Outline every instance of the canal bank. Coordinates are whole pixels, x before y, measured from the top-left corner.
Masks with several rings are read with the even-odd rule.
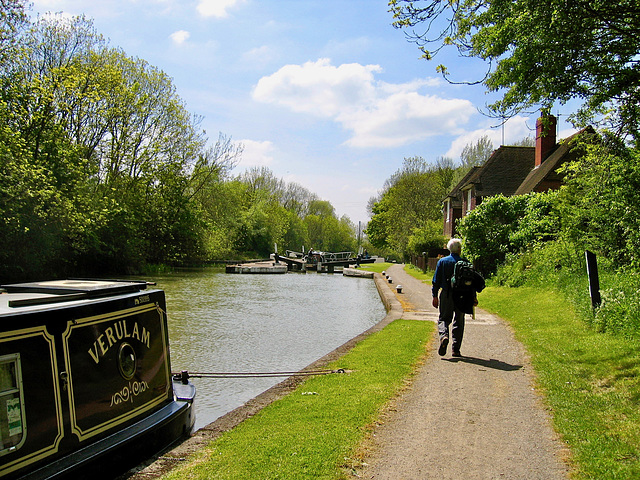
[[[339,274],[297,273],[278,275],[226,274],[222,269],[201,269],[194,271],[178,271],[152,278],[166,294],[173,372],[297,372],[377,323],[387,314],[374,282],[367,279],[352,279]],[[193,378],[198,398],[195,404],[196,420],[195,430],[202,428],[280,382],[284,377],[221,377],[213,378]]]
[[[268,405],[292,392],[303,382],[306,377],[298,376],[291,376],[248,401],[244,404],[201,428],[190,437],[171,450],[163,453],[159,456],[144,463],[118,478],[121,480],[141,480],[159,477],[185,462],[187,458],[202,449],[225,432],[232,429],[261,410]],[[364,332],[351,339],[321,358],[305,367],[301,372],[323,369],[329,364],[343,356],[362,340],[372,334],[381,330],[392,322],[402,317],[403,309],[394,292],[388,285],[386,279],[376,273],[374,280],[376,287],[387,313],[382,320]]]

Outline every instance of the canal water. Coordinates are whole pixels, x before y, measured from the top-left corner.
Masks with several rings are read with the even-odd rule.
[[[154,281],[166,292],[172,367],[172,371],[209,372],[267,372],[300,370],[375,324],[385,316],[385,310],[372,279],[345,277],[341,274],[293,273],[274,275],[224,274],[217,268],[153,276]],[[196,429],[206,425],[283,380],[283,378],[199,379],[193,380],[197,388],[196,407]]]

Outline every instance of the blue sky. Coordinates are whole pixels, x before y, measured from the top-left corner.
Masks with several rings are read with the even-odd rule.
[[[497,149],[504,135],[505,145],[532,135],[537,115],[513,118],[502,129],[478,111],[493,99],[482,86],[450,85],[435,72],[435,66],[443,62],[457,80],[478,80],[484,71],[477,61],[459,58],[453,49],[429,62],[420,59],[420,52],[414,44],[407,42],[403,32],[393,28],[386,0],[34,0],[33,13],[60,12],[66,15],[86,15],[113,46],[122,48],[129,56],[143,58],[169,75],[190,112],[204,117],[203,125],[213,143],[220,132],[245,146],[244,154],[234,173],[238,174],[250,166],[266,166],[282,179],[300,184],[332,203],[339,215],[347,214],[354,223],[367,222],[366,204],[382,188],[384,181],[400,167],[405,157],[420,156],[431,162],[444,155],[458,161],[463,147],[488,134]],[[563,137],[574,131],[563,121],[570,112],[566,107],[552,112],[560,115],[559,136]]]

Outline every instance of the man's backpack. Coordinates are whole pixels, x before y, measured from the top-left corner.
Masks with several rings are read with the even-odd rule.
[[[476,273],[471,263],[465,260],[460,260],[456,262],[451,279],[451,287],[454,291],[458,291],[460,292],[476,290],[479,274]]]

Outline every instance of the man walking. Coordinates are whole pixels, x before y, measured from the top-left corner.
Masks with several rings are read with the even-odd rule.
[[[438,353],[441,357],[446,354],[450,335],[449,331],[451,324],[452,357],[461,357],[460,350],[463,338],[465,322],[465,313],[455,303],[451,285],[451,281],[456,263],[464,258],[461,257],[462,245],[460,239],[452,238],[447,245],[450,255],[442,258],[438,261],[432,283],[432,304],[435,308],[439,308],[438,330],[440,343]],[[478,304],[474,294],[474,305]],[[437,295],[441,289],[440,296]]]

